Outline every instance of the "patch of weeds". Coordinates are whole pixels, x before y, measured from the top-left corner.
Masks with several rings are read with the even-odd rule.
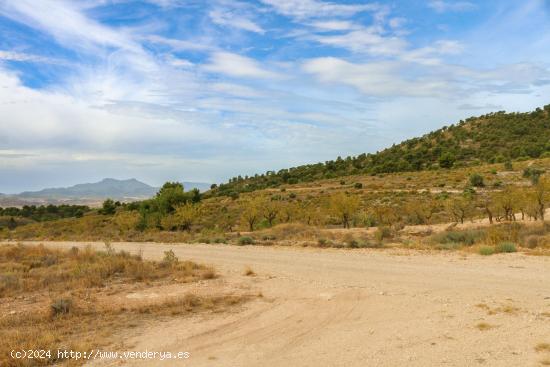
[[[254,239],[251,237],[247,236],[243,236],[238,239],[237,244],[241,246],[246,245],[251,245],[255,243]]]
[[[478,251],[480,255],[487,256],[493,255],[495,252],[494,248],[489,246],[481,246]]]
[[[494,328],[495,327],[489,324],[484,322],[481,322],[476,325],[477,330],[484,331]]]
[[[515,244],[510,242],[504,242],[500,243],[496,246],[495,251],[498,253],[512,253],[517,252],[517,249]]]

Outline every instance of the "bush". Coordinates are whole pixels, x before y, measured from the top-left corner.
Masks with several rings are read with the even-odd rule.
[[[319,238],[321,239],[318,239],[318,245],[321,247],[327,247],[331,244],[330,243],[327,239],[323,238]]]
[[[171,267],[177,264],[179,260],[173,251],[174,250],[164,251],[164,257],[162,263],[166,266]]]
[[[483,187],[485,186],[484,181],[484,177],[477,173],[475,173],[470,176],[470,184],[475,187]]]
[[[499,244],[496,247],[495,251],[499,253],[512,253],[517,251],[516,246],[514,243],[508,242],[503,242]]]
[[[527,248],[533,249],[539,246],[541,238],[539,237],[541,236],[531,235],[525,239],[525,244]]]
[[[385,239],[393,237],[392,236],[392,232],[390,228],[386,226],[382,226],[378,227],[375,233],[375,239],[379,241],[381,241]]]
[[[461,244],[470,246],[474,244],[484,237],[484,232],[479,230],[469,230],[467,231],[448,231],[439,233],[433,236],[431,240],[435,243],[444,244]]]
[[[479,254],[484,256],[488,256],[494,254],[495,252],[495,251],[492,247],[488,246],[481,246],[479,249]]]
[[[239,238],[237,243],[242,246],[243,245],[251,245],[255,242],[253,238],[248,236],[243,236]]]

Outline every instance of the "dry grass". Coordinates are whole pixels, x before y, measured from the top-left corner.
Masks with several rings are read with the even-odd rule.
[[[550,352],[550,343],[540,343],[535,347],[535,351],[538,352]]]
[[[243,275],[248,276],[256,276],[256,274],[250,266],[246,266]]]
[[[25,293],[40,291],[56,292],[88,288],[101,287],[110,281],[127,282],[148,282],[170,278],[182,282],[214,278],[215,274],[211,268],[188,261],[179,262],[177,258],[160,262],[143,261],[140,256],[134,255],[124,252],[115,252],[109,247],[103,252],[95,251],[88,247],[82,250],[75,248],[68,251],[54,250],[39,246],[6,245],[0,247],[0,297],[16,296]]]
[[[485,304],[478,304],[475,306],[487,312],[488,315],[503,314],[513,315],[517,315],[521,310],[521,309],[512,305],[503,305],[498,307],[492,308]]]
[[[171,250],[166,252],[162,262],[143,261],[140,257],[121,252],[116,253],[109,246],[103,253],[89,249],[62,251],[49,249],[42,246],[5,245],[0,247],[0,304],[9,305],[0,310],[3,314],[0,320],[0,366],[27,366],[59,362],[55,352],[49,360],[16,360],[9,358],[8,352],[15,347],[26,349],[43,349],[55,351],[59,349],[83,351],[108,345],[112,342],[113,330],[120,330],[163,317],[179,316],[202,311],[218,311],[247,300],[248,296],[227,295],[217,296],[200,296],[192,294],[169,298],[162,298],[155,303],[139,303],[111,302],[111,289],[125,289],[133,284],[140,284],[147,288],[166,284],[197,281],[217,277],[213,268],[186,261],[180,262]]]
[[[494,326],[485,322],[481,322],[477,324],[476,327],[478,330],[483,331],[489,330],[493,328],[494,328]]]

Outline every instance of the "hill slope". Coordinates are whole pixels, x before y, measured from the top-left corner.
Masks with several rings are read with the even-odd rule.
[[[410,139],[374,154],[362,154],[355,157],[337,158],[336,160],[284,169],[277,172],[272,171],[252,177],[237,177],[230,179],[228,183],[222,184],[212,193],[219,195],[229,195],[235,192],[244,192],[276,186],[358,174],[374,174],[425,170],[475,165],[483,162],[492,163],[525,158],[534,158],[550,156],[550,105],[532,112],[522,113],[510,113],[500,112],[469,118],[454,125],[447,126],[418,138]]]

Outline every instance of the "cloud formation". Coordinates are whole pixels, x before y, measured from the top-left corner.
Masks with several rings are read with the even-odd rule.
[[[303,0],[287,0],[187,2],[178,0],[118,1],[21,0],[0,2],[0,24],[4,36],[0,45],[0,174],[0,192],[10,192],[96,180],[107,176],[136,177],[158,185],[164,180],[220,182],[236,174],[250,174],[371,151],[465,117],[465,111],[484,113],[497,109],[528,110],[549,102],[544,99],[550,92],[550,32],[544,6],[537,0],[498,2],[436,1],[415,5],[398,2],[392,8],[379,2]],[[468,23],[450,13],[467,11],[473,16]]]

